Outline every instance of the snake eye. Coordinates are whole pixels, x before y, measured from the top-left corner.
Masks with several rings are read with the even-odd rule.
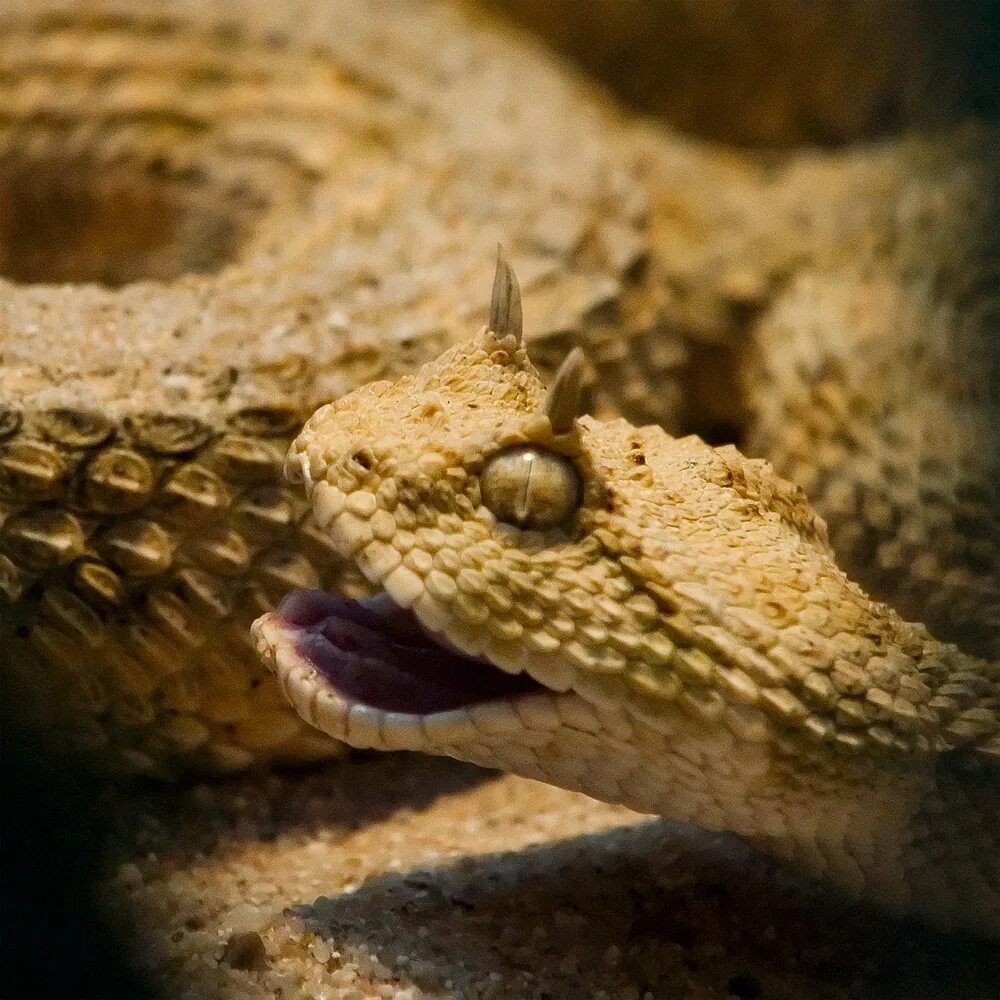
[[[566,457],[534,446],[518,446],[498,453],[489,460],[480,477],[482,499],[487,508],[500,520],[524,528],[547,529],[566,521],[576,510],[580,502],[581,484],[577,470]]]

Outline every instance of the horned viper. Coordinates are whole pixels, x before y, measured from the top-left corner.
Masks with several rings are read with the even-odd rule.
[[[837,567],[823,525],[798,489],[777,477],[766,462],[660,429],[579,416],[584,359],[576,348],[546,391],[521,342],[520,295],[510,265],[500,259],[489,326],[473,342],[453,348],[412,377],[376,382],[318,410],[292,445],[286,471],[305,485],[317,521],[341,556],[354,561],[379,593],[361,602],[318,591],[296,592],[254,625],[256,644],[304,720],[353,747],[422,750],[496,767],[709,828],[733,831],[807,871],[896,910],[989,935],[1000,931],[1000,664],[964,653],[869,597]]]
[[[826,520],[837,557],[856,579],[940,636],[996,660],[998,611],[995,262],[998,258],[996,134],[974,126],[832,150],[757,156],[728,145],[707,145],[623,114],[527,39],[451,5],[398,0],[389,19],[378,2],[183,0],[159,12],[136,0],[105,0],[84,10],[70,0],[9,0],[0,18],[0,484],[0,654],[6,703],[110,769],[161,774],[335,755],[338,745],[303,725],[252,653],[248,624],[292,588],[333,587],[356,597],[368,586],[351,561],[340,558],[280,469],[290,440],[320,402],[427,362],[485,318],[491,244],[502,238],[516,259],[530,316],[531,356],[547,374],[575,344],[587,347],[590,411],[719,437],[743,430],[743,444],[806,489]]]

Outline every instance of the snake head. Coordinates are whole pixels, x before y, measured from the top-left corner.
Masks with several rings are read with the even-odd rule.
[[[288,476],[305,484],[315,519],[341,555],[354,560],[379,594],[361,602],[315,592],[293,594],[254,626],[256,641],[293,702],[311,723],[350,744],[432,750],[440,737],[453,745],[462,731],[473,740],[476,726],[514,733],[528,712],[558,730],[560,704],[573,702],[574,656],[592,666],[593,656],[573,637],[578,626],[594,623],[593,599],[622,600],[618,615],[651,615],[649,599],[628,605],[632,590],[594,532],[594,513],[607,510],[609,495],[585,448],[588,418],[576,419],[583,368],[580,355],[572,355],[547,391],[517,335],[485,328],[474,341],[451,350],[412,376],[369,385],[320,409],[306,424],[286,460]]]
[[[370,384],[316,411],[292,446],[286,472],[306,487],[315,520],[341,555],[354,561],[378,592],[364,602],[319,592],[296,592],[253,626],[256,645],[305,721],[352,746],[442,752],[643,808],[732,828],[713,802],[744,803],[786,778],[773,761],[799,742],[850,754],[866,746],[931,749],[938,721],[927,705],[950,665],[921,626],[908,625],[868,598],[837,569],[826,543],[824,527],[797,490],[760,462],[655,428],[579,416],[583,359],[572,354],[547,389],[527,357],[512,271],[501,261],[489,327],[411,376]],[[869,689],[893,688],[910,673],[909,700],[865,697]]]
[[[641,635],[657,614],[655,602],[630,582],[608,531],[601,530],[615,503],[586,443],[597,425],[578,414],[585,365],[581,354],[572,353],[547,389],[529,360],[521,338],[520,299],[514,274],[502,256],[498,266],[489,325],[471,342],[452,349],[410,377],[368,385],[320,409],[306,424],[287,458],[287,474],[306,486],[315,519],[342,556],[353,559],[378,592],[364,602],[318,592],[296,592],[253,626],[256,643],[297,709],[313,725],[353,745],[445,751],[462,745],[465,757],[494,765],[497,747],[508,755],[502,766],[543,776],[525,757],[524,743],[545,739],[573,769],[589,754],[579,755],[579,738],[603,728],[596,717],[620,715],[612,689],[627,660],[610,634]],[[564,740],[567,718],[577,739]]]

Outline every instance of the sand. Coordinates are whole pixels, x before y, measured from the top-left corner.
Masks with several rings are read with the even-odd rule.
[[[332,1000],[447,998],[769,998],[996,997],[1000,953],[993,945],[897,921],[841,899],[784,871],[731,838],[683,828],[515,777],[500,777],[449,761],[397,755],[356,759],[306,773],[255,776],[191,788],[149,788],[113,794],[115,823],[110,874],[101,894],[123,927],[123,936],[152,985],[170,998],[310,998]]]

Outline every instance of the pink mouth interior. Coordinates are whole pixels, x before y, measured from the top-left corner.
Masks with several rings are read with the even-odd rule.
[[[420,626],[414,615],[383,595],[363,602],[321,591],[299,590],[287,595],[275,614],[285,628],[293,632],[296,649],[346,700],[386,711],[419,714],[442,712],[540,690],[541,686],[526,674],[511,675],[482,660],[457,653],[438,644]]]

